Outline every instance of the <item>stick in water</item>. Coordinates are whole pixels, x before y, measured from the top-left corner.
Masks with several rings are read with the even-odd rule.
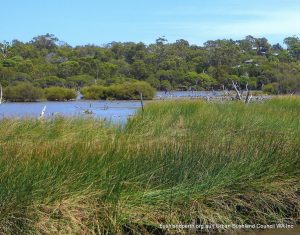
[[[140,98],[141,104],[142,112],[144,112],[144,107],[143,100],[143,96],[141,92],[140,93]]]

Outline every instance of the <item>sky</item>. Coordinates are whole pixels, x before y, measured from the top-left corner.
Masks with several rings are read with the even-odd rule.
[[[206,40],[225,39],[241,39],[248,35],[268,38],[271,43],[282,43],[286,36],[300,35],[300,0],[167,0],[64,0],[0,0],[1,11],[0,18],[0,41],[17,39],[26,42],[31,40],[35,36],[50,33],[73,46],[77,45],[92,44],[100,45],[114,41],[126,42],[130,41],[137,42],[141,41],[147,44],[155,42],[156,38],[164,36],[171,42],[181,38],[187,40],[192,44],[202,45]]]

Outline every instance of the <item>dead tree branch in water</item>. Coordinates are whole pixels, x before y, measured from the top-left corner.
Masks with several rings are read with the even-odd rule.
[[[233,87],[237,94],[236,97],[237,99],[244,102],[245,103],[250,103],[251,99],[252,99],[252,95],[251,91],[248,87],[248,83],[246,83],[246,96],[244,100],[242,95],[243,91],[244,90],[241,90],[238,84],[232,80],[232,83]]]
[[[141,104],[142,112],[144,112],[144,106],[143,99],[143,95],[141,91],[140,94],[140,100]]]

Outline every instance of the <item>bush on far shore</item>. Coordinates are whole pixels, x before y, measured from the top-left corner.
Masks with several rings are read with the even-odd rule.
[[[44,98],[44,93],[42,89],[40,88],[34,87],[31,83],[25,82],[20,82],[13,85],[10,85],[5,88],[3,94],[3,98],[8,101],[15,102],[30,102],[37,101]]]
[[[262,90],[264,90],[262,91],[268,94],[278,94],[279,92],[279,84],[277,83],[272,83],[264,85]]]
[[[45,89],[45,96],[48,101],[60,101],[71,100],[76,99],[76,91],[72,89],[59,87],[50,87]]]
[[[94,85],[92,86],[86,87],[81,90],[81,92],[83,95],[84,99],[102,99],[107,100],[105,99],[127,100],[135,100],[140,99],[140,93],[142,93],[144,99],[152,99],[155,95],[155,90],[151,85],[146,82],[136,81],[132,82],[127,82],[120,84],[116,84],[109,86]]]

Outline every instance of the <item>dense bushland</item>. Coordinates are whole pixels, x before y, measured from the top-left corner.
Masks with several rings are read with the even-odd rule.
[[[40,88],[46,88],[50,86],[58,86],[79,89],[86,86],[97,85],[102,85],[106,86],[134,79],[147,82],[159,90],[166,90],[177,89],[184,90],[221,89],[225,88],[232,89],[232,80],[236,81],[243,88],[247,85],[253,90],[265,90],[271,93],[292,93],[300,89],[300,39],[295,36],[284,39],[285,48],[280,44],[271,45],[266,38],[257,38],[248,36],[240,40],[210,40],[201,45],[191,45],[188,41],[181,39],[169,44],[166,38],[158,38],[155,43],[150,44],[127,42],[113,42],[103,46],[87,45],[73,47],[64,42],[59,41],[54,35],[46,34],[34,38],[29,42],[22,42],[18,40],[0,42],[0,84],[5,87],[16,82],[29,82]]]
[[[88,234],[153,233],[161,231],[160,224],[188,224],[192,223],[205,224],[215,223],[222,224],[258,224],[286,223],[293,224],[299,221],[300,203],[300,102],[299,97],[273,99],[264,103],[206,103],[199,101],[170,101],[152,102],[145,106],[145,111],[132,118],[125,126],[114,126],[100,120],[90,119],[68,119],[60,118],[45,120],[17,120],[1,119],[0,124],[0,234]],[[193,231],[167,229],[169,233],[176,234]]]

